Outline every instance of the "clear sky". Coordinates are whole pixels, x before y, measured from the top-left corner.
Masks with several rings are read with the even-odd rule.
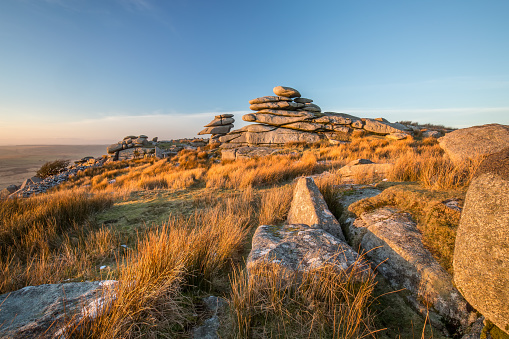
[[[326,111],[344,112],[363,117],[384,117],[391,121],[409,120],[463,127],[488,123],[509,123],[509,0],[433,0],[419,1],[399,0],[270,1],[114,0],[1,0],[0,5],[0,144],[70,144],[111,143],[131,134],[144,134],[162,139],[193,137],[218,113],[235,113],[236,128],[244,125],[241,116],[249,111],[248,101],[253,98],[272,94],[272,87],[279,85],[294,87]]]

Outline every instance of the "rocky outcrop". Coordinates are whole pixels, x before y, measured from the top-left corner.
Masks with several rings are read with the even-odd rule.
[[[35,286],[29,286],[16,291],[0,295],[0,337],[5,338],[59,338],[65,334],[65,327],[86,317],[94,318],[102,310],[108,307],[114,299],[114,287],[117,281],[104,281],[60,284],[51,284]]]
[[[482,314],[499,328],[509,334],[509,167],[509,147],[492,155],[483,161],[468,189],[456,238],[454,256],[454,281],[465,298]]]
[[[107,147],[107,153],[111,155],[114,160],[123,160],[132,159],[136,157],[143,156],[152,156],[156,153],[154,148],[157,144],[157,137],[153,138],[153,140],[149,141],[147,135],[142,135],[136,136],[130,135],[123,138],[123,140],[111,145]]]
[[[232,114],[223,114],[215,116],[213,121],[203,127],[207,127],[198,133],[198,135],[212,134],[211,135],[209,143],[217,143],[219,138],[220,137],[227,134],[233,127],[234,120]]]
[[[345,241],[338,222],[328,209],[312,178],[301,178],[296,185],[291,209],[286,223],[282,226],[266,225],[260,225],[253,236],[252,249],[249,255],[247,265],[248,269],[263,263],[271,263],[280,265],[292,271],[307,271],[329,263],[342,272],[350,272],[354,270],[355,274],[360,278],[366,273],[370,271],[369,266]],[[338,235],[336,237],[322,228],[326,228]]]
[[[403,213],[393,208],[383,207],[370,212],[363,212],[358,219],[349,219],[346,225],[346,233],[350,243],[355,248],[359,248],[366,252],[366,256],[381,275],[387,279],[393,287],[399,289],[403,288],[410,292],[407,298],[417,309],[425,315],[428,310],[431,323],[435,326],[444,330],[453,329],[453,334],[458,327],[460,332],[467,329],[469,325],[475,321],[477,317],[467,302],[453,285],[452,278],[440,265],[423,245],[422,236],[413,220],[408,213]]]
[[[273,90],[276,95],[256,98],[249,101],[251,110],[256,111],[242,116],[243,120],[254,123],[238,130],[234,130],[225,135],[218,138],[219,142],[226,148],[246,146],[258,146],[283,145],[287,143],[298,142],[312,143],[323,140],[328,140],[333,143],[342,140],[355,129],[362,129],[368,132],[383,135],[392,135],[393,139],[401,140],[407,136],[412,130],[403,124],[391,123],[384,119],[364,119],[343,113],[323,112],[319,106],[313,103],[313,99],[302,98],[299,91],[289,87],[277,86]]]
[[[477,126],[461,129],[448,133],[444,136],[438,139],[440,145],[453,162],[458,163],[481,156],[486,156],[500,151],[509,146],[509,125],[489,124],[487,125]]]

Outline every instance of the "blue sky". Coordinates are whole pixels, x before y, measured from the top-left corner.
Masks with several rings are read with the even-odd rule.
[[[195,136],[217,113],[235,113],[236,127],[244,126],[241,116],[249,110],[249,99],[270,94],[275,85],[296,87],[304,96],[311,98],[325,111],[345,112],[362,117],[384,117],[391,121],[409,120],[463,127],[488,123],[509,123],[509,1],[471,1],[467,0],[414,1],[400,0],[303,1],[67,0],[3,0],[0,5],[0,144],[112,143],[128,134],[144,134],[165,139]]]

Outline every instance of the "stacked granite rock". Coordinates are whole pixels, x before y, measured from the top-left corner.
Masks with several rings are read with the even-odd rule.
[[[208,124],[204,126],[206,128],[198,133],[198,135],[212,134],[211,135],[209,143],[219,143],[219,138],[225,135],[230,132],[233,127],[234,120],[233,118],[233,114],[220,114],[222,115],[215,116],[214,120]]]
[[[321,108],[310,99],[302,97],[298,90],[288,87],[278,86],[273,89],[275,96],[264,96],[249,101],[251,110],[256,112],[242,116],[243,120],[255,123],[233,131],[218,138],[224,147],[235,147],[249,145],[280,145],[290,142],[306,142],[310,143],[322,140],[329,140],[333,141],[342,140],[355,129],[364,130],[375,134],[386,135],[397,133],[403,133],[405,138],[409,129],[406,125],[391,123],[382,118],[374,119],[364,119],[343,113],[327,112],[321,112]]]
[[[107,147],[107,153],[111,155],[114,160],[126,160],[135,158],[137,155],[153,155],[158,153],[158,150],[156,146],[158,137],[154,137],[151,142],[146,135],[140,135],[138,136],[130,135],[123,138],[123,140],[111,145]]]

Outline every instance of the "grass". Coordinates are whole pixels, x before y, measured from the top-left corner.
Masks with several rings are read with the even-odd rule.
[[[391,181],[407,182],[389,187],[378,197],[353,206],[356,213],[383,205],[394,205],[412,213],[425,237],[426,245],[446,268],[450,268],[456,227],[459,216],[443,207],[442,201],[453,196],[462,198],[478,162],[455,166],[449,161],[434,138],[391,141],[377,136],[351,137],[350,143],[330,147],[322,143],[312,145],[294,144],[286,155],[275,155],[252,160],[218,161],[219,150],[211,147],[197,150],[184,150],[171,159],[141,159],[110,163],[80,172],[64,184],[46,194],[27,199],[0,201],[0,288],[3,293],[34,284],[114,278],[119,280],[115,301],[95,320],[84,320],[68,328],[74,337],[108,338],[123,337],[185,337],[190,335],[190,329],[200,322],[201,297],[212,294],[226,296],[230,301],[229,331],[224,337],[325,337],[338,338],[385,337],[375,329],[384,327],[375,314],[387,315],[390,301],[384,302],[382,308],[376,307],[378,290],[375,276],[359,284],[339,276],[327,267],[296,277],[282,279],[277,267],[266,267],[253,276],[241,268],[250,248],[251,235],[259,224],[282,224],[286,219],[293,193],[293,178],[328,171],[333,174],[315,180],[331,210],[338,218],[343,212],[338,200],[338,185],[344,181],[335,171],[352,160],[366,158],[378,163],[395,164],[386,177]],[[391,336],[404,338],[411,332],[403,328],[399,333],[389,331]],[[357,179],[371,183],[382,178],[365,177]],[[99,271],[98,265],[108,265],[108,270]],[[413,317],[403,317],[420,327]]]

